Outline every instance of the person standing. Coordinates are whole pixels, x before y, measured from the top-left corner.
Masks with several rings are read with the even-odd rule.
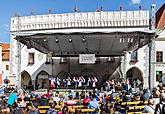
[[[71,79],[72,78],[68,77],[67,82],[67,87],[68,89],[71,85]]]
[[[60,78],[57,77],[56,81],[57,85],[57,88],[59,88],[61,84],[60,83],[61,79],[60,81]]]
[[[73,81],[75,89],[77,89],[78,81],[77,77],[73,77]]]
[[[91,85],[91,79],[92,78],[88,77],[87,86],[90,87]]]
[[[78,84],[78,88],[81,89],[82,89],[82,81],[81,77],[79,77]]]
[[[7,103],[8,103],[10,110],[10,112],[12,112],[12,108],[14,107],[12,107],[15,102],[15,106],[16,105],[18,97],[16,93],[18,92],[15,90],[9,95],[8,99]]]

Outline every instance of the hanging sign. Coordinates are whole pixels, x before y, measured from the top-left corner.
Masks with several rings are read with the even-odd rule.
[[[94,64],[96,60],[95,55],[96,54],[79,54],[79,63],[82,64]]]

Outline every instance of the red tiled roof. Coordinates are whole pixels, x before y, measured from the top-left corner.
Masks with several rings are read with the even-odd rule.
[[[156,13],[156,28],[159,29],[164,29],[165,27],[165,2],[161,7]]]
[[[9,61],[10,55],[10,44],[2,44],[2,61]]]
[[[10,50],[10,44],[2,44],[2,50]]]

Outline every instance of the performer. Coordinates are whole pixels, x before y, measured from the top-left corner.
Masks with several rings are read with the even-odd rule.
[[[71,86],[71,79],[72,78],[68,77],[67,82],[67,88]]]
[[[57,79],[56,77],[57,88],[60,87],[60,83],[61,79],[57,77]]]
[[[52,80],[51,79],[50,88],[52,89],[56,88],[55,87],[54,81]]]
[[[96,87],[96,85],[97,81],[98,81],[96,77],[93,77],[92,82],[92,86],[94,90]]]
[[[92,78],[88,77],[87,86],[90,87],[91,85],[91,79]]]
[[[75,89],[77,89],[78,81],[79,80],[75,77],[73,77],[73,81]]]
[[[86,83],[86,81],[84,77],[82,76],[81,75],[82,81],[83,86],[82,84],[83,88],[84,87]]]
[[[81,77],[79,77],[78,82],[78,88],[81,89],[82,87],[82,81]]]
[[[67,86],[66,81],[67,83],[66,79],[63,79],[63,86],[66,87]]]

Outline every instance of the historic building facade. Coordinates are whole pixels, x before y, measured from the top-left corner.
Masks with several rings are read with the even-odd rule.
[[[3,83],[5,79],[11,79],[12,81],[12,77],[9,75],[10,61],[10,44],[2,44],[2,81]]]
[[[11,18],[11,42],[10,65],[10,75],[16,78],[14,80],[23,85],[29,85],[43,84],[48,85],[48,76],[67,76],[71,74],[79,75],[96,75],[99,77],[107,77],[99,81],[104,81],[109,78],[126,78],[133,79],[137,78],[144,82],[145,87],[148,87],[148,46],[145,46],[136,51],[125,52],[125,56],[119,57],[101,57],[96,59],[96,63],[93,65],[82,65],[78,63],[78,57],[60,57],[53,57],[53,62],[49,60],[50,56],[42,53],[32,48],[28,45],[19,44],[15,39],[16,35],[19,36],[19,34],[26,34],[24,35],[39,33],[59,33],[80,32],[81,30],[86,31],[96,31],[100,32],[104,30],[113,31],[111,32],[117,31],[121,32],[134,31],[150,31],[149,16],[149,11],[141,10],[137,11],[129,11],[99,12],[87,12],[59,14],[34,15],[28,16],[17,16]],[[154,86],[157,84],[154,82]]]

